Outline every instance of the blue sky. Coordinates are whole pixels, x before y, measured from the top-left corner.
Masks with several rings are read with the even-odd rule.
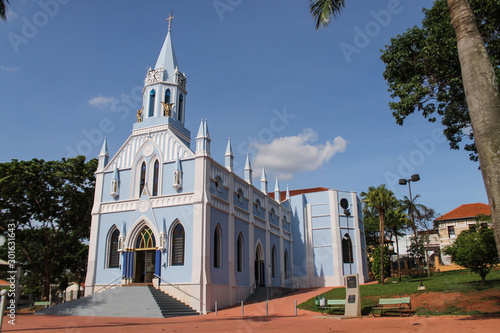
[[[315,31],[306,0],[274,0],[143,1],[13,0],[10,4],[8,22],[0,22],[0,107],[2,111],[0,161],[42,159],[50,160],[80,154],[97,157],[104,135],[108,138],[110,154],[114,154],[130,134],[147,70],[154,66],[169,26],[165,19],[173,9],[172,37],[180,69],[187,76],[186,127],[195,135],[201,118],[207,118],[212,142],[212,156],[223,164],[227,139],[231,137],[236,169],[241,175],[247,151],[251,153],[256,184],[260,178],[259,167],[265,164],[271,190],[274,188],[274,177],[279,175],[281,188],[295,189],[320,186],[342,190],[361,192],[384,183],[400,198],[408,194],[408,187],[397,185],[397,180],[419,172],[422,181],[412,184],[412,193],[421,195],[420,202],[442,214],[464,203],[487,202],[483,181],[477,163],[469,162],[467,152],[450,150],[439,124],[430,124],[419,115],[410,116],[403,127],[396,125],[388,105],[391,100],[383,76],[384,65],[380,59],[381,50],[393,37],[423,20],[422,8],[433,6],[430,0],[349,1],[343,14],[325,30]]]

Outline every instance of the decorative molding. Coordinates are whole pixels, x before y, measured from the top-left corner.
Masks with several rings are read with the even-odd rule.
[[[218,176],[220,177],[222,181],[222,185],[228,188],[229,186],[229,181],[228,172],[223,170],[223,169],[218,167],[218,166],[213,163],[211,163],[211,166],[210,177],[215,180],[217,177]]]
[[[262,229],[267,230],[266,223],[265,221],[255,216],[254,217],[254,222],[256,226]]]
[[[270,229],[271,233],[276,234],[274,235],[280,236],[280,228],[275,226],[271,224],[270,225]]]
[[[234,206],[235,210],[235,215],[240,219],[245,221],[249,221],[250,215],[248,212],[246,212],[240,208],[236,206]]]
[[[149,209],[150,205],[148,201],[144,200],[139,203],[139,211],[142,213],[144,213]]]
[[[226,212],[229,212],[229,203],[221,199],[220,199],[214,195],[212,195],[212,204],[214,207]]]

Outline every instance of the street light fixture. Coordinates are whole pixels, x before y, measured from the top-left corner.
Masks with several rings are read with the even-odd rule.
[[[410,214],[412,222],[414,233],[415,241],[417,241],[417,230],[414,219],[413,205],[413,201],[411,191],[411,187],[410,183],[412,182],[416,182],[420,180],[420,178],[419,174],[414,174],[409,178],[411,179],[399,179],[399,183],[400,185],[404,185],[408,184],[409,189],[410,201]],[[420,286],[419,289],[424,289],[422,281],[421,268],[421,259],[419,255],[418,257],[418,270],[420,282]]]

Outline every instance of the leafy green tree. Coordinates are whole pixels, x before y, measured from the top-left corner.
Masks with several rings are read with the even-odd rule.
[[[383,184],[376,188],[372,186],[369,187],[368,192],[362,192],[361,195],[366,206],[374,212],[378,214],[379,220],[379,247],[382,248],[384,247],[385,239],[385,233],[384,229],[385,219],[385,213],[389,210],[393,208],[397,205],[398,201],[395,197],[393,192],[387,189],[384,184]],[[381,284],[384,284],[384,272],[382,269],[381,274]],[[384,266],[384,262],[380,262],[380,267]],[[380,260],[383,261],[384,257],[380,255]]]
[[[499,263],[499,259],[493,232],[490,228],[484,228],[479,227],[461,232],[455,240],[453,244],[444,249],[444,253],[451,256],[454,263],[470,270],[471,272],[479,274],[483,283],[490,271],[492,266]]]
[[[71,267],[71,263],[79,251],[82,242],[88,239],[90,232],[91,211],[93,200],[95,183],[94,172],[97,166],[97,160],[93,159],[86,163],[84,155],[59,161],[46,161],[35,159],[28,161],[13,160],[7,163],[0,163],[0,231],[6,232],[10,228],[15,228],[16,254],[16,260],[30,275],[37,276],[43,285],[43,295],[48,296],[51,282],[58,278],[62,277],[65,270]]]
[[[388,248],[384,246],[384,254],[381,259],[381,251],[379,246],[375,246],[373,254],[373,260],[371,263],[371,270],[377,280],[379,280],[383,285],[384,276],[390,276],[390,258],[391,254]],[[384,269],[382,272],[380,268],[382,263]]]
[[[0,0],[0,18],[4,20],[6,20],[6,6],[9,2],[9,0]]]
[[[484,21],[491,29],[493,36],[498,36],[498,26],[492,18],[499,18],[499,0],[447,0],[449,18],[441,16],[436,18],[436,22],[450,22],[456,39],[456,52],[458,56],[460,69],[465,97],[467,102],[467,110],[449,115],[450,119],[443,115],[445,124],[456,124],[457,128],[451,127],[451,132],[466,134],[461,124],[466,123],[467,112],[470,119],[471,129],[492,213],[495,237],[497,246],[500,252],[500,208],[496,207],[495,202],[500,202],[500,183],[497,178],[500,173],[500,139],[500,97],[498,73],[499,69],[498,50],[493,53],[488,53],[488,48],[491,43],[478,28]],[[406,93],[399,96],[407,104],[420,108],[424,115],[431,115],[432,108],[425,108],[429,99],[437,99],[438,110],[442,102],[461,103],[453,98],[446,97],[446,84],[440,84],[435,91],[429,89],[428,83],[440,82],[441,77],[446,77],[448,72],[454,64],[452,59],[448,65],[444,66],[438,76],[427,77],[423,74],[421,77],[409,75],[411,84],[419,94]],[[338,0],[310,0],[310,11],[316,22],[316,28],[329,26],[331,16],[339,15],[344,5],[344,1]],[[446,48],[434,47],[421,54],[424,58],[417,58],[412,62],[416,67],[425,68],[427,61],[433,63],[435,58],[440,58],[440,53],[450,53]],[[419,50],[420,44],[409,43],[400,49],[402,58],[407,53],[410,57]],[[487,12],[493,13],[491,17],[481,17],[471,8],[470,4],[475,8],[476,3]],[[408,70],[403,62],[395,62],[395,68],[404,75]],[[416,34],[415,39],[423,43],[418,31],[410,30],[409,34]],[[445,0],[438,0],[434,3],[438,6],[443,6]],[[432,30],[438,30],[442,28],[438,25],[433,25]],[[461,89],[455,84],[456,78],[451,82],[456,89]],[[453,90],[451,96],[459,95],[461,93]],[[455,121],[451,119],[455,116],[464,120]],[[474,146],[467,147],[473,152]],[[455,109],[460,111],[460,107]]]

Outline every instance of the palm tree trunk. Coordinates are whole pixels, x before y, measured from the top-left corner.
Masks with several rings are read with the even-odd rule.
[[[381,263],[380,268],[381,284],[384,285],[384,243],[385,239],[384,230],[384,211],[379,211],[380,231],[380,259]]]
[[[400,261],[399,248],[398,237],[396,232],[396,250],[397,254],[398,270],[398,281],[401,281],[401,270]]]
[[[450,11],[451,23],[455,32],[465,92],[482,174],[490,206],[493,226],[497,249],[500,255],[500,207],[496,208],[496,204],[500,204],[500,96],[497,79],[492,65],[477,27],[474,15],[467,0],[446,0]]]

